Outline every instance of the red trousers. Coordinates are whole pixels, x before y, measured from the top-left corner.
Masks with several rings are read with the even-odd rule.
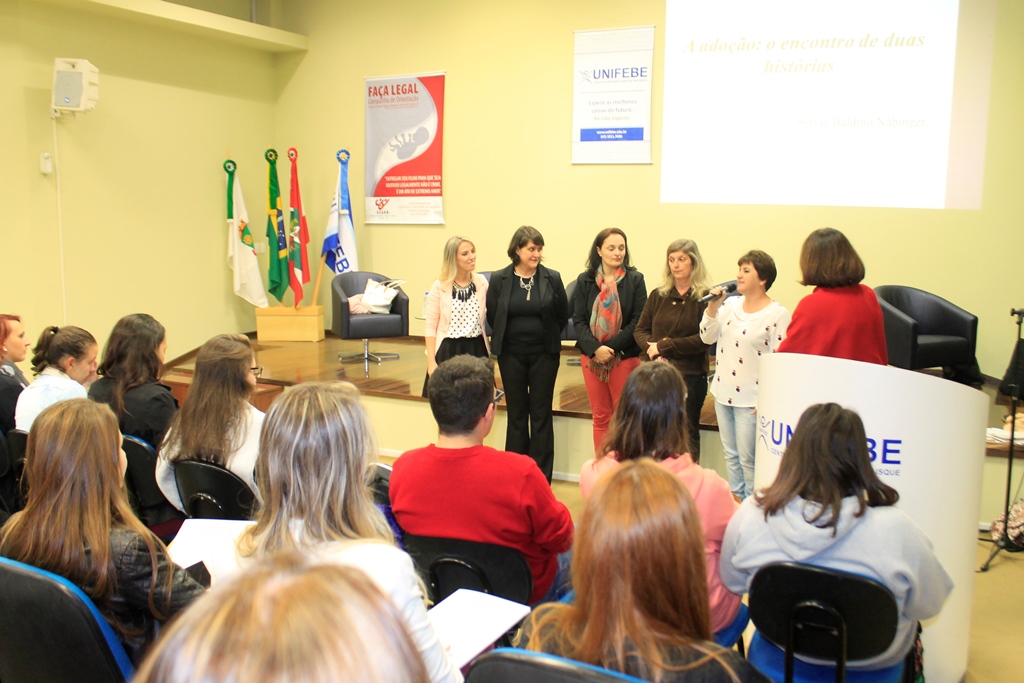
[[[617,405],[624,385],[630,373],[641,364],[641,360],[636,357],[623,360],[611,371],[608,382],[603,382],[593,373],[588,369],[589,363],[589,358],[582,354],[582,368],[593,417],[593,431],[595,456],[599,451],[613,413]]]

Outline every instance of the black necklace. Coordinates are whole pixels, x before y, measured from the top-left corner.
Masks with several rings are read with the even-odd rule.
[[[476,290],[474,282],[471,280],[469,284],[464,287],[453,281],[452,293],[453,299],[456,299],[460,301],[468,301],[471,297],[475,295]]]

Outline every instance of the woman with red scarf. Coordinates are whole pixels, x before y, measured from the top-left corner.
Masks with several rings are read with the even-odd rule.
[[[607,228],[599,232],[588,255],[585,272],[578,277],[572,305],[574,326],[578,337],[577,348],[581,350],[583,374],[592,411],[595,453],[599,452],[604,436],[625,382],[631,371],[640,365],[640,349],[634,338],[634,332],[647,299],[647,293],[644,276],[631,265],[625,233],[617,228]]]

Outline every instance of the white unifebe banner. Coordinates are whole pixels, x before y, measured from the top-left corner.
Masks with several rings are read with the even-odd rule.
[[[815,403],[834,402],[856,411],[863,420],[876,474],[900,493],[898,507],[907,513],[932,541],[936,555],[956,584],[938,617],[923,624],[926,678],[931,683],[952,683],[961,680],[966,670],[988,405],[984,394],[969,387],[929,375],[895,368],[841,359],[779,352],[761,359],[759,374],[758,421],[755,473],[756,488],[764,487],[773,481],[790,436],[804,410]]]
[[[574,41],[572,163],[651,163],[651,100],[654,26],[587,31],[576,31]]]

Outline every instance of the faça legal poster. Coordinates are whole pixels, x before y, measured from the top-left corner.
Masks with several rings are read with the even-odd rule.
[[[654,26],[632,28],[585,31],[576,31],[574,38],[574,68],[572,164],[618,164],[651,163],[651,99]]]
[[[366,79],[366,180],[365,221],[369,224],[443,224],[442,172],[444,73],[425,74]]]

